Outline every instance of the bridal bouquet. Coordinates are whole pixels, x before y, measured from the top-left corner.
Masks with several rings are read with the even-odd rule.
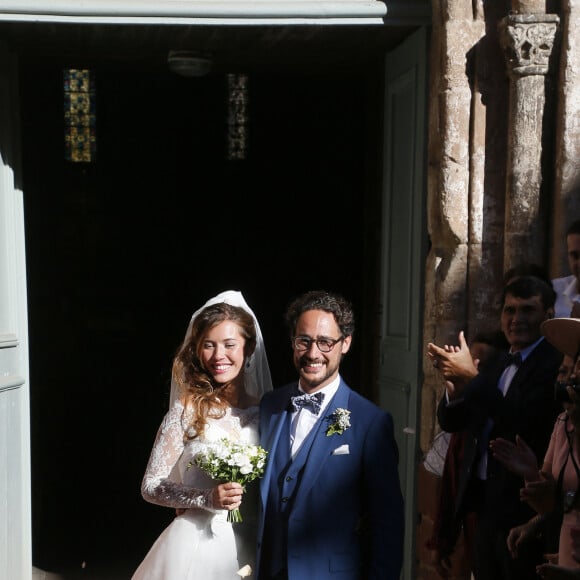
[[[266,461],[267,451],[257,445],[237,441],[231,441],[225,438],[214,444],[210,445],[204,450],[197,453],[193,459],[193,463],[209,475],[215,480],[223,482],[235,482],[244,486],[248,483],[263,476]],[[227,522],[242,522],[241,511],[237,508],[228,512]]]

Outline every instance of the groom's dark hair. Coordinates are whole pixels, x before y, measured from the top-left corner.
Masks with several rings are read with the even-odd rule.
[[[321,310],[332,314],[337,322],[343,337],[349,336],[353,335],[355,328],[354,314],[351,303],[340,295],[322,290],[313,290],[305,293],[293,300],[286,310],[285,319],[291,337],[293,337],[298,318],[306,311],[315,310]]]

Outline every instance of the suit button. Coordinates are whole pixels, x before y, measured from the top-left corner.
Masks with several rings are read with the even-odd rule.
[[[284,503],[288,502],[289,498],[288,497],[284,497],[280,499],[282,500],[281,501]]]
[[[286,478],[286,482],[289,482],[293,480],[293,477],[291,476],[287,476]]]

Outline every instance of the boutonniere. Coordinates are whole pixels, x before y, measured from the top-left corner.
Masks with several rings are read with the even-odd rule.
[[[330,436],[336,434],[341,435],[347,429],[351,426],[350,421],[350,417],[351,411],[347,409],[341,408],[337,408],[333,414],[329,418],[330,423],[325,435]]]

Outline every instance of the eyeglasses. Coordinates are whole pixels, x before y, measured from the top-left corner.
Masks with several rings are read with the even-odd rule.
[[[324,338],[314,339],[302,336],[292,338],[292,344],[297,351],[306,351],[310,350],[312,344],[315,343],[320,352],[325,353],[331,352],[337,343],[342,341],[345,338],[342,336],[337,339]]]

